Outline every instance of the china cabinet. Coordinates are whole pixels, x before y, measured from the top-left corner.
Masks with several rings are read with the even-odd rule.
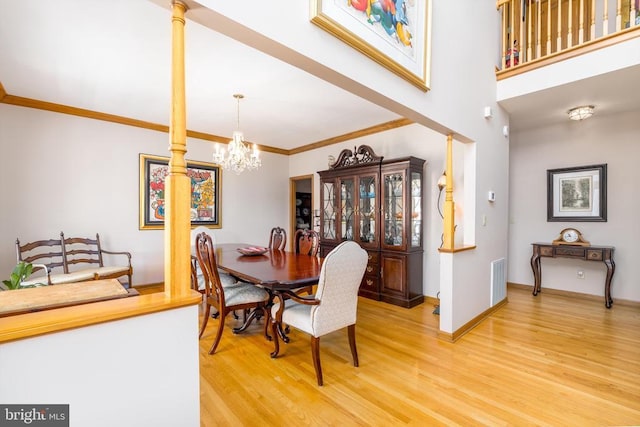
[[[353,150],[343,150],[328,170],[319,172],[321,191],[320,229],[321,237],[321,256],[324,256],[342,241],[354,240],[368,251],[369,261],[360,289],[360,295],[406,307],[412,307],[422,302],[423,252],[422,175],[425,161],[414,157],[386,160],[376,155],[370,147],[363,145]]]

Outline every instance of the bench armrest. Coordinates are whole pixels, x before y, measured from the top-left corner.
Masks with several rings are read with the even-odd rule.
[[[110,251],[102,249],[101,248],[101,252],[105,254],[114,255],[125,255],[129,258],[128,259],[129,266],[131,266],[131,254],[128,252],[123,252],[125,251],[120,252],[116,251]]]
[[[44,264],[32,263],[32,265],[34,269],[34,271],[37,269],[42,269],[45,271],[48,285],[52,285],[50,277],[51,273],[51,268]]]

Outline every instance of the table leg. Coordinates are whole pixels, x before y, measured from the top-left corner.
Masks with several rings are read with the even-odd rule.
[[[610,257],[603,260],[607,268],[607,272],[605,282],[605,304],[607,308],[611,308],[613,302],[610,291],[612,278],[615,271],[615,264],[612,257]]]
[[[531,265],[533,272],[534,278],[534,282],[533,295],[536,296],[541,288],[541,271],[540,256],[537,250],[534,249],[534,252],[531,259]]]

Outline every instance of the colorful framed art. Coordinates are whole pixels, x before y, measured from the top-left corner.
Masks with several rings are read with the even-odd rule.
[[[221,174],[220,167],[211,163],[192,161],[187,161],[187,174],[191,181],[191,201],[190,205],[192,226],[204,225],[213,228],[221,228],[220,205],[221,181]],[[169,157],[164,157],[144,154],[140,154],[140,221],[139,226],[140,230],[149,229],[164,229],[164,201],[165,180],[169,170]]]
[[[325,30],[424,91],[429,90],[430,80],[430,60],[431,0],[417,0],[413,1],[401,0],[377,1],[363,0],[311,0],[311,22]]]

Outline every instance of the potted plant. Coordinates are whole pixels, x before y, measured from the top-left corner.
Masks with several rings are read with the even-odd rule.
[[[2,282],[5,286],[7,290],[13,290],[25,288],[30,288],[42,285],[41,283],[23,286],[22,284],[31,274],[33,270],[33,266],[31,263],[20,261],[13,270],[10,276],[10,280],[3,280]]]

